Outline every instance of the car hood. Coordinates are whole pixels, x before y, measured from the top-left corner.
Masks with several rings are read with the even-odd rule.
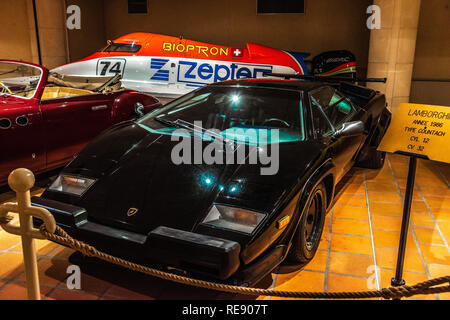
[[[80,198],[47,191],[43,197],[68,201],[75,205],[85,208],[88,212],[89,220],[135,232],[146,234],[158,226],[165,226],[192,232],[205,217],[213,203],[221,203],[267,213],[272,212],[283,197],[296,183],[320,152],[317,145],[311,142],[281,143],[279,150],[279,169],[276,175],[261,175],[261,165],[249,164],[174,164],[171,158],[172,151],[177,142],[171,140],[171,135],[149,132],[136,124],[125,123],[114,127],[91,143],[65,168],[63,172],[97,179],[96,183]]]

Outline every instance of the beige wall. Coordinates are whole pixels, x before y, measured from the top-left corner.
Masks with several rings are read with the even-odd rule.
[[[27,61],[32,61],[32,46],[30,36],[30,29],[28,15],[27,0],[1,0],[0,19],[0,59],[11,59]]]
[[[381,10],[381,28],[372,30],[370,43],[369,58],[368,77],[387,78],[387,83],[371,83],[367,86],[385,93],[388,105],[391,111],[395,113],[400,103],[409,102],[410,98],[410,93],[412,73],[413,68],[418,25],[420,13],[421,0],[374,0],[374,4],[379,6]]]
[[[49,69],[57,67],[67,62],[67,54],[66,29],[65,6],[64,0],[36,0],[36,9],[38,20],[39,34],[42,60],[42,64]]]
[[[417,39],[415,60],[413,72],[413,80],[427,79],[432,80],[450,80],[450,30],[449,26],[450,18],[450,0],[426,0],[422,2]],[[411,88],[411,102],[445,105],[450,106],[450,82],[426,81],[413,81]]]
[[[81,10],[81,30],[68,30],[69,50],[70,61],[75,61],[84,58],[93,53],[106,46],[106,41],[104,17],[104,4],[103,0],[66,0],[67,6],[72,5],[78,5]],[[106,1],[107,4],[110,1]]]
[[[306,14],[256,15],[256,0],[224,0],[220,1],[204,0],[191,0],[187,1],[175,0],[149,0],[149,14],[145,15],[127,14],[127,0],[104,0],[105,35],[107,39],[113,39],[130,32],[142,31],[177,36],[182,35],[186,38],[206,42],[234,46],[245,46],[245,42],[254,42],[285,50],[310,52],[314,55],[326,50],[348,49],[355,54],[364,72],[367,66],[368,49],[370,32],[366,27],[366,10],[373,0],[306,0]]]
[[[34,16],[32,0],[1,0],[0,21],[0,58],[20,60],[39,63]],[[41,50],[42,64],[48,68],[53,68],[62,64],[66,63],[66,37],[65,33],[64,0],[40,0],[36,2],[36,10],[38,19]]]

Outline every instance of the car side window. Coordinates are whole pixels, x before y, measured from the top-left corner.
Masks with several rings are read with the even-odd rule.
[[[313,122],[314,130],[317,136],[320,136],[325,137],[330,135],[334,133],[334,129],[325,115],[323,110],[322,109],[322,108],[318,103],[312,96],[311,98],[311,105]]]
[[[349,120],[356,111],[349,99],[344,96],[331,87],[323,87],[316,90],[311,93],[311,98],[319,104],[322,108],[325,114],[335,129],[339,129],[345,122]]]

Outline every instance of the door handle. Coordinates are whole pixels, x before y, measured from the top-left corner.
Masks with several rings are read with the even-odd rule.
[[[98,111],[107,109],[109,107],[106,105],[101,105],[97,106],[94,106],[90,109],[93,111]]]

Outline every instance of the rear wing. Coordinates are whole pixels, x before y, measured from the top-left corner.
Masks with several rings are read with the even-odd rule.
[[[388,78],[362,78],[342,77],[320,76],[304,75],[294,74],[272,73],[264,73],[263,76],[281,77],[287,80],[294,79],[314,81],[321,82],[319,81],[328,82],[349,82],[353,83],[360,82],[369,82],[386,83]]]
[[[372,78],[362,79],[346,77],[331,77],[315,76],[286,74],[274,73],[264,73],[263,76],[279,77],[283,78],[287,80],[292,79],[298,79],[302,80],[320,82],[324,82],[336,87],[337,90],[346,95],[353,101],[357,104],[361,106],[365,106],[376,96],[378,92],[372,89],[362,86],[356,84],[356,82],[365,82],[386,83],[387,78]]]

